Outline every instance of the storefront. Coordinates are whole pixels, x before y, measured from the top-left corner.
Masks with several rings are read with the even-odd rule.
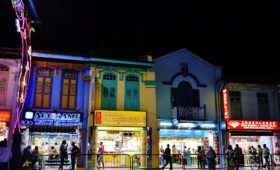
[[[146,116],[146,112],[128,111],[114,111],[100,110],[96,110],[95,115],[93,131],[94,137],[93,142],[95,145],[93,148],[93,153],[97,153],[97,145],[101,142],[103,142],[105,149],[105,153],[115,153],[117,146],[119,153],[124,154],[131,154],[129,155],[138,154],[146,154],[149,143],[149,141],[147,145],[147,139]]]
[[[270,149],[270,153],[273,154],[277,154],[279,151],[279,136],[278,121],[267,121],[245,120],[228,120],[226,124],[227,124],[228,135],[228,144],[233,145],[233,149],[237,143],[242,150],[242,151],[245,156],[244,157],[244,164],[248,163],[248,156],[249,158],[248,151],[249,147],[252,147],[257,148],[259,144],[263,149],[263,144],[267,144],[265,145]],[[274,162],[278,164],[280,163],[279,158],[275,156],[274,158]]]
[[[10,121],[10,116],[11,112],[7,111],[0,111],[0,141],[4,141],[3,140],[8,138],[8,133],[9,129],[8,126],[9,128],[8,124]]]
[[[184,123],[172,124],[172,122],[169,122],[165,120],[164,121],[160,121],[160,128],[159,133],[160,139],[159,141],[160,147],[166,148],[166,145],[169,144],[171,148],[174,144],[176,148],[181,153],[182,153],[185,145],[188,149],[189,147],[193,155],[199,146],[201,146],[207,151],[210,145],[211,146],[216,150],[217,154],[218,152],[218,137],[216,129],[216,126],[214,122],[203,123],[201,122]]]
[[[82,113],[72,112],[39,112],[41,111],[33,112],[29,111],[25,113],[24,118],[27,128],[25,132],[25,146],[29,145],[33,147],[38,146],[40,154],[48,154],[53,145],[59,152],[59,147],[62,141],[66,139],[68,146],[71,146],[71,142],[75,142],[81,149],[82,130],[81,132],[82,120]]]

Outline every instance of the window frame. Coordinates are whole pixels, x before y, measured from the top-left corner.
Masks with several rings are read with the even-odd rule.
[[[34,108],[41,109],[50,109],[51,105],[52,92],[53,80],[54,73],[54,69],[53,69],[49,67],[40,67],[42,68],[37,68],[36,71],[36,78],[35,83],[36,87],[35,88],[34,99],[33,104]],[[41,96],[42,94],[41,98],[41,102],[40,107],[38,107],[36,106],[36,102],[37,98],[36,97],[37,93],[38,81],[39,75],[39,71],[43,69],[49,69],[51,72],[52,73],[51,76],[41,76],[39,77],[43,77],[42,91]],[[43,107],[44,105],[44,96],[45,94],[43,93],[45,88],[45,80],[46,78],[50,78],[50,91],[49,95],[50,95],[49,99],[49,103],[48,107]]]
[[[125,76],[125,80],[124,93],[124,98],[125,96],[124,101],[125,99],[124,104],[124,110],[139,111],[140,109],[140,88],[141,90],[140,85],[140,76],[135,74],[129,74]],[[127,108],[127,101],[128,103],[127,96],[127,82],[137,82],[138,87],[137,91],[138,89],[138,106],[136,106],[138,108],[135,108],[135,106],[132,107],[134,108],[130,107],[132,108]],[[129,77],[139,78],[138,79],[137,81],[130,81],[126,79]],[[131,93],[133,96],[131,97],[134,97],[133,93],[134,94],[132,91]]]
[[[116,73],[110,72],[106,72],[102,74],[101,81],[101,109],[106,110],[116,110],[117,108],[117,103],[118,87],[118,75]],[[115,93],[114,102],[115,102],[114,106],[110,104],[111,105],[107,107],[107,104],[104,104],[105,99],[104,98],[103,91],[104,79],[105,81],[107,83],[106,81],[113,81],[113,79],[105,79],[104,78],[106,75],[115,76],[114,84],[115,86]],[[110,95],[110,90],[109,88],[108,95]],[[112,87],[111,85],[110,88]],[[112,84],[111,82],[110,84]],[[109,97],[108,99],[110,99]]]
[[[61,75],[61,84],[60,88],[61,86],[60,93],[60,103],[59,108],[62,110],[75,110],[77,106],[78,100],[77,102],[78,95],[77,97],[78,91],[78,85],[79,71],[75,69],[63,69]],[[75,104],[74,108],[70,108],[69,106],[70,104],[70,100],[71,92],[70,94],[71,88],[71,80],[76,80],[75,95]],[[67,79],[68,81],[68,88],[67,103],[67,107],[65,108],[62,107],[63,92],[64,80]],[[64,76],[65,72],[69,72],[67,71],[72,71],[76,73],[76,78],[64,78]]]

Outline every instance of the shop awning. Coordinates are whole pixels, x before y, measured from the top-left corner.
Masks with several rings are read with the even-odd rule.
[[[273,132],[271,131],[230,131],[231,136],[273,136]]]
[[[33,126],[28,129],[32,132],[52,132],[57,133],[55,132],[62,133],[74,133],[78,127],[74,126],[58,127],[60,126]]]

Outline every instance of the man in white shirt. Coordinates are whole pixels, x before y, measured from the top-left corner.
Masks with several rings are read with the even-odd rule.
[[[270,169],[269,158],[270,152],[268,147],[266,147],[266,144],[263,144],[263,157],[265,158],[265,162],[264,169],[266,166],[269,170]]]

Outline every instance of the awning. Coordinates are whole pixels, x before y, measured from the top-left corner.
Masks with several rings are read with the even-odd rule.
[[[273,136],[273,132],[271,131],[230,131],[231,136]]]

